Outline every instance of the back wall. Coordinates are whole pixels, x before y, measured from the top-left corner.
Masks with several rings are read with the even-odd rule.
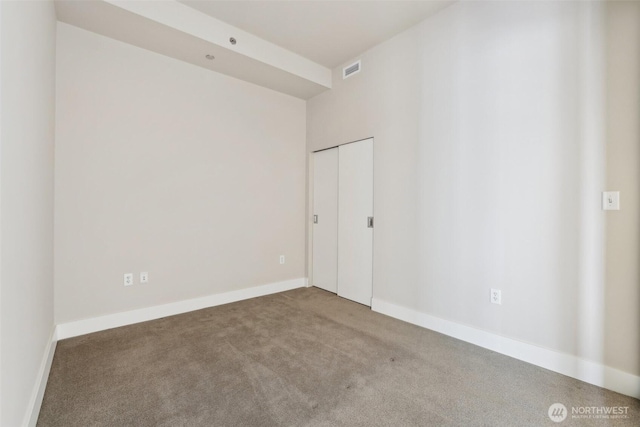
[[[57,45],[57,98],[55,176],[55,322],[62,323],[265,284],[304,277],[305,137],[306,102],[64,24],[59,22]],[[135,286],[123,287],[123,273],[134,273]],[[149,284],[139,284],[139,272],[150,272]],[[285,255],[286,262],[281,266],[278,256]]]

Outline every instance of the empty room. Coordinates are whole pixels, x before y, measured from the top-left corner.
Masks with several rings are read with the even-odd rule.
[[[640,1],[406,1],[0,0],[0,427],[172,426],[640,426]]]

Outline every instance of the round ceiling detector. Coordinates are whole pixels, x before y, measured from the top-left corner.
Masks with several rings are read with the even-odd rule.
[[[213,55],[209,54],[208,53],[205,57],[207,58],[205,59],[212,60],[216,58]]]

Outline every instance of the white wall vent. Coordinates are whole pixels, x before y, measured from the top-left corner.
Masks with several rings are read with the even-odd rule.
[[[359,60],[354,63],[344,68],[343,69],[343,79],[345,79],[351,76],[360,72],[361,70],[361,60]]]

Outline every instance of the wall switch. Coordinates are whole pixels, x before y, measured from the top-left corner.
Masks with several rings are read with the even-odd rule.
[[[284,264],[285,262],[285,257],[286,256],[282,255],[280,257],[280,264]]]
[[[126,273],[128,274],[124,274],[124,286],[130,286],[134,284],[133,278],[133,274],[131,273]]]
[[[501,290],[495,289],[491,289],[491,303],[501,305]]]
[[[141,272],[140,275],[140,282],[141,284],[145,283],[148,283],[149,277],[149,276],[148,272]]]
[[[619,191],[613,191],[609,192],[602,192],[602,210],[620,210],[620,195]]]

